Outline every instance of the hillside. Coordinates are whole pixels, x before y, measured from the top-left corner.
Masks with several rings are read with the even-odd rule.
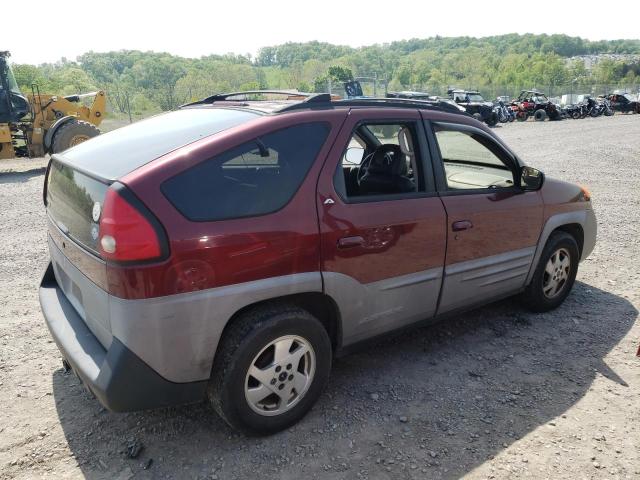
[[[355,48],[318,42],[290,43],[262,48],[254,58],[248,55],[212,55],[196,59],[180,57],[166,53],[126,51],[100,53],[88,52],[73,61],[62,59],[58,63],[35,66],[20,64],[14,66],[18,83],[28,92],[32,83],[38,83],[42,91],[68,94],[102,88],[108,91],[112,112],[127,112],[130,107],[134,114],[169,109],[187,101],[203,97],[214,92],[262,88],[295,88],[306,91],[326,91],[328,76],[336,83],[350,76],[375,76],[387,80],[389,89],[417,89],[442,94],[448,85],[486,90],[489,97],[498,94],[513,94],[520,88],[537,86],[554,93],[571,88],[587,90],[607,90],[617,87],[636,88],[640,82],[640,63],[627,60],[640,53],[640,40],[591,41],[562,35],[509,34],[482,38],[464,37],[413,39]],[[585,68],[585,57],[597,59]],[[605,56],[598,61],[600,54],[616,54]]]

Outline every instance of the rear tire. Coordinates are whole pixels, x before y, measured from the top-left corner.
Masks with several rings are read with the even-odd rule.
[[[577,274],[579,258],[579,248],[574,237],[564,231],[555,231],[549,238],[544,248],[532,279],[521,296],[521,300],[528,309],[535,312],[545,312],[556,308],[561,305],[572,289]]]
[[[51,149],[52,153],[59,153],[100,134],[100,130],[95,126],[88,122],[78,120],[74,120],[66,123],[57,130],[54,135]]]
[[[516,114],[516,119],[520,122],[526,121],[528,119],[528,115],[524,112],[522,111],[518,111]]]
[[[309,312],[292,305],[277,305],[256,308],[245,313],[232,324],[224,334],[216,355],[207,394],[211,404],[218,414],[232,427],[250,434],[271,434],[287,428],[299,421],[317,401],[329,377],[332,355],[331,343],[325,327]]]
[[[546,119],[547,115],[544,109],[539,109],[535,111],[534,117],[535,121],[543,121]]]
[[[494,127],[498,122],[499,121],[497,113],[493,112],[492,112],[486,122],[489,127]]]

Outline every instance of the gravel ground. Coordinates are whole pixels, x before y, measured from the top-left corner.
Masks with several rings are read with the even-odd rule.
[[[203,405],[128,414],[110,414],[89,396],[73,375],[63,373],[59,355],[42,320],[37,298],[37,284],[46,263],[44,212],[41,201],[44,160],[0,162],[0,289],[3,293],[0,326],[0,478],[78,478],[105,479],[188,478],[229,479],[259,476],[263,478],[417,479],[431,478],[640,479],[640,360],[634,356],[640,340],[637,318],[640,305],[640,169],[640,116],[617,115],[611,118],[506,125],[495,129],[529,163],[550,175],[589,186],[599,221],[599,240],[592,257],[581,265],[574,291],[559,310],[535,316],[508,300],[460,316],[440,324],[393,336],[370,348],[335,361],[329,386],[310,414],[294,428],[268,438],[249,438],[236,434]],[[135,459],[126,454],[136,449],[143,447]]]

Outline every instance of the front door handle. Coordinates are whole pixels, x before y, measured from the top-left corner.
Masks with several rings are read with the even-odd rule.
[[[361,236],[351,236],[347,237],[343,237],[338,240],[338,248],[342,249],[355,247],[360,246],[364,244],[364,238]]]
[[[473,227],[472,221],[468,220],[460,220],[462,221],[457,221],[452,223],[452,231],[460,231],[469,229]]]

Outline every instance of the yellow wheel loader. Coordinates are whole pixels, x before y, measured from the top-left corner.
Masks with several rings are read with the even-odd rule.
[[[48,154],[60,152],[100,134],[98,126],[101,122],[106,108],[106,94],[102,91],[79,95],[63,96],[40,94],[38,86],[33,85],[31,94],[25,97],[20,91],[8,62],[9,52],[0,52],[0,159],[18,157],[40,157]],[[80,100],[93,97],[92,106],[85,106]]]

